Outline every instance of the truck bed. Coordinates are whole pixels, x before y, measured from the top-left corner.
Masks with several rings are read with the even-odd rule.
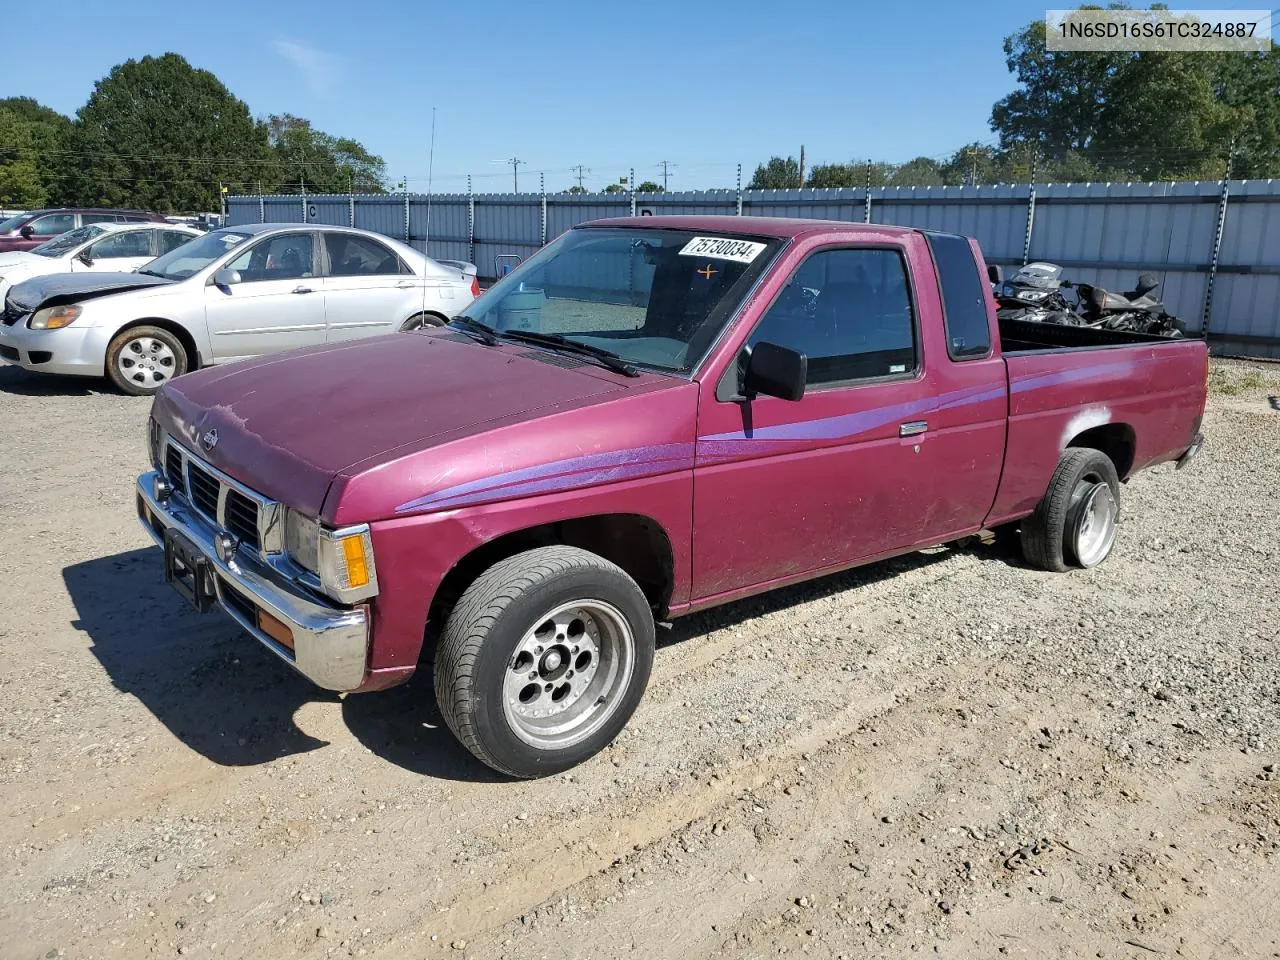
[[[1007,355],[1019,353],[1082,349],[1128,345],[1174,343],[1197,338],[1184,338],[1174,339],[1151,335],[1086,327],[1018,320],[1000,319],[999,324],[1002,352]]]

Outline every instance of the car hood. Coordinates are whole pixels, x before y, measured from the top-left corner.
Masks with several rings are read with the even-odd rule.
[[[8,295],[8,302],[22,312],[30,312],[43,305],[55,302],[78,302],[138,288],[170,285],[175,282],[164,278],[135,273],[102,272],[98,273],[63,273],[40,276],[15,285]]]
[[[319,517],[330,485],[339,473],[356,474],[435,445],[560,411],[588,406],[666,378],[648,375],[631,380],[589,365],[570,369],[557,363],[562,356],[515,345],[485,346],[456,331],[438,330],[425,333],[397,334],[297,351],[200,371],[175,379],[157,394],[152,414],[169,434],[226,473],[258,492]]]
[[[0,253],[0,273],[15,272],[15,268],[30,267],[35,261],[47,259],[25,251],[11,251],[4,253]]]

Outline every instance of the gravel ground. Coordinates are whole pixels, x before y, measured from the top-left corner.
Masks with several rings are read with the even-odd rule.
[[[627,732],[604,754],[570,774],[532,783],[501,782],[449,739],[423,681],[384,694],[338,699],[308,686],[220,618],[195,616],[161,581],[160,557],[133,519],[132,480],[142,465],[146,401],[0,366],[0,584],[0,681],[6,709],[0,715],[0,958],[274,957],[877,957],[1280,957],[1280,675],[1275,646],[1280,627],[1280,416],[1266,399],[1280,392],[1280,367],[1216,361],[1204,453],[1187,471],[1157,468],[1129,484],[1117,551],[1102,568],[1060,576],[1033,571],[996,545],[940,548],[698,615],[665,632],[648,694]]]

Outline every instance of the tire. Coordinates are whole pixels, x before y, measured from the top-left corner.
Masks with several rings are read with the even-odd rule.
[[[1100,451],[1087,448],[1068,448],[1062,455],[1045,494],[1033,513],[1021,525],[1021,543],[1023,554],[1028,563],[1048,571],[1063,572],[1073,567],[1095,566],[1109,555],[1115,539],[1115,524],[1119,515],[1119,480],[1112,460]],[[1091,506],[1099,510],[1106,510],[1108,497],[1110,501],[1110,529],[1103,531],[1101,540],[1089,538],[1091,519],[1085,513]]]
[[[520,553],[489,568],[464,591],[443,628],[436,653],[434,685],[439,707],[449,729],[477,759],[500,772],[520,779],[555,774],[583,762],[611,743],[632,716],[646,688],[654,657],[655,629],[649,604],[635,581],[616,565],[592,553],[573,547],[551,546]]]
[[[399,328],[400,332],[410,332],[430,327],[435,327],[442,326],[445,321],[438,315],[427,313],[419,313],[406,320]]]
[[[122,330],[110,343],[106,353],[105,365],[107,376],[118,389],[127,394],[138,396],[152,395],[170,380],[187,372],[189,364],[187,352],[177,337],[163,328],[147,325],[139,325]]]

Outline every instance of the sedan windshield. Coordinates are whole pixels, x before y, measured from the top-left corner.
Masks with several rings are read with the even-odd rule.
[[[32,249],[31,253],[46,257],[60,257],[71,252],[82,244],[106,232],[103,227],[96,225],[86,225],[60,235]]]
[[[630,364],[672,372],[690,372],[714,343],[729,318],[781,245],[778,239],[725,235],[703,235],[688,230],[595,227],[570,230],[478,298],[466,311],[471,321],[491,328],[497,333],[549,335],[597,350],[603,350]]]
[[[18,229],[33,217],[29,214],[20,214],[4,220],[0,223],[0,233],[8,233]]]
[[[152,261],[137,272],[173,280],[185,279],[204,269],[236,246],[249,238],[250,234],[228,230],[217,230],[209,233],[182,245]]]

